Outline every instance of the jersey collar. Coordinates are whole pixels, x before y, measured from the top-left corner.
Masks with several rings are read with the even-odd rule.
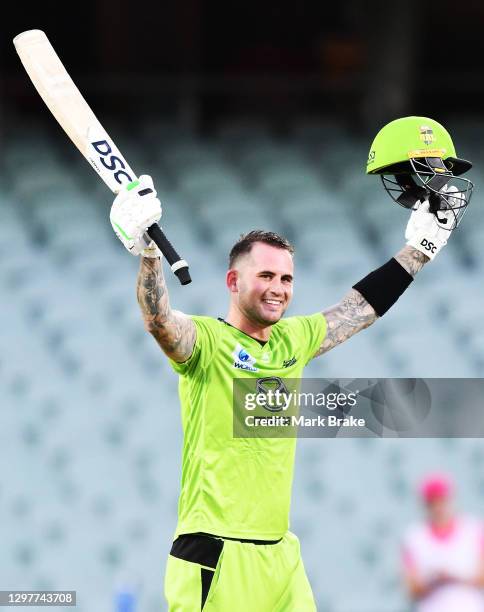
[[[248,337],[249,338],[257,342],[260,346],[265,347],[268,343],[268,341],[261,341],[261,340],[251,336],[242,331],[226,321],[226,320],[221,317],[218,317],[217,320],[224,323],[225,325],[229,326]]]

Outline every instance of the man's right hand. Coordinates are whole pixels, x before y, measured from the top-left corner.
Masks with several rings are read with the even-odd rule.
[[[138,182],[122,188],[120,192],[115,199],[111,208],[110,219],[114,231],[125,247],[132,255],[142,255],[148,257],[159,257],[161,254],[153,241],[147,242],[144,237],[146,230],[154,223],[159,221],[162,213],[161,204],[157,196],[151,177],[147,175],[141,175]]]

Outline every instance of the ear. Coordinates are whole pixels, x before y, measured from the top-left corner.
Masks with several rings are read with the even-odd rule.
[[[238,279],[238,271],[234,269],[231,269],[227,271],[226,278],[226,284],[228,288],[231,293],[235,293],[238,292],[238,285],[237,287]]]

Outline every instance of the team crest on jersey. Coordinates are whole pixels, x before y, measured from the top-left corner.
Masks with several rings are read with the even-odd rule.
[[[233,367],[244,370],[254,372],[259,370],[255,365],[255,359],[239,344],[237,344],[232,354],[233,358],[234,358]]]

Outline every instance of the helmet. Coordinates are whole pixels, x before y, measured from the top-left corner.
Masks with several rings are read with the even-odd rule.
[[[404,170],[409,164],[410,159],[434,157],[440,158],[446,161],[446,165],[455,175],[459,175],[470,169],[472,164],[468,161],[457,158],[454,146],[450,135],[444,127],[434,120],[424,117],[411,116],[395,120],[384,126],[378,133],[371,146],[367,164],[367,174],[393,174],[395,170]]]
[[[451,230],[458,225],[470,200],[474,184],[467,179],[459,176],[471,168],[472,164],[468,161],[458,158],[450,135],[444,127],[433,119],[423,117],[411,116],[395,120],[384,126],[377,134],[370,148],[367,164],[367,174],[380,174],[385,189],[392,199],[405,208],[415,208],[418,201],[429,200],[431,211],[438,216],[438,210],[452,210],[455,219],[445,228]],[[444,224],[444,219],[438,219]]]

